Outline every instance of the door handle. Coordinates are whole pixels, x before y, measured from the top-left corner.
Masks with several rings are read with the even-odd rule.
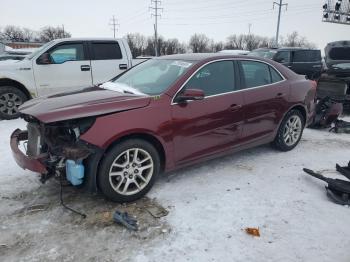
[[[123,70],[127,69],[127,64],[119,64],[119,69]]]
[[[91,68],[90,65],[81,65],[81,71],[90,71]]]
[[[283,93],[279,93],[275,96],[278,97],[284,97],[286,95]]]
[[[242,108],[242,105],[232,104],[229,108],[230,111],[236,111]]]

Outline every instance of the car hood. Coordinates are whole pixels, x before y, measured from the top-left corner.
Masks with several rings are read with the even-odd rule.
[[[330,68],[334,65],[339,64],[343,64],[350,63],[350,41],[337,41],[327,44],[327,45],[325,49],[325,61],[328,68]]]
[[[95,86],[72,92],[61,93],[37,98],[24,103],[18,110],[23,114],[32,116],[44,123],[49,123],[66,120],[95,116],[140,108],[147,106],[150,102],[150,97],[146,95],[141,95],[127,94],[115,91],[105,89]]]

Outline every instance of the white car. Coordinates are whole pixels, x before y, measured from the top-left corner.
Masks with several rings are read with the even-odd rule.
[[[18,107],[26,101],[32,98],[44,95],[66,91],[68,86],[70,91],[99,84],[107,81],[113,78],[142,60],[132,60],[132,55],[126,39],[114,39],[68,38],[54,40],[46,44],[31,54],[21,61],[9,60],[0,62],[0,118],[5,119],[17,118],[19,116]]]

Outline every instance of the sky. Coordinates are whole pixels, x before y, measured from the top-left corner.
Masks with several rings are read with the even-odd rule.
[[[13,25],[38,30],[46,25],[59,26],[64,25],[66,30],[71,33],[73,37],[114,37],[110,24],[113,14],[117,18],[120,25],[116,37],[121,37],[129,33],[140,33],[148,36],[153,34],[154,17],[152,17],[149,8],[152,0],[84,0],[62,0],[58,1],[46,0],[16,0],[10,1],[0,0],[1,15],[0,20],[0,26]],[[228,35],[235,34],[248,33],[250,23],[251,25],[251,33],[263,36],[274,37],[276,33],[276,29],[278,12],[277,8],[273,9],[273,0],[218,0],[214,1],[206,0],[161,0],[162,9],[158,27],[159,34],[167,38],[177,38],[182,42],[186,42],[195,33],[203,33],[216,41],[225,41]],[[294,31],[305,37],[311,42],[315,43],[322,50],[328,42],[350,39],[350,25],[342,25],[322,22],[322,6],[325,0],[283,0],[284,3],[288,3],[288,9],[284,7],[282,12],[280,34],[286,36]]]

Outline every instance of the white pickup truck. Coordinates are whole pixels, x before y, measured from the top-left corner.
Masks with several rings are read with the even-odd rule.
[[[109,80],[143,60],[133,60],[130,49],[126,40],[122,39],[104,39],[70,38],[68,39],[59,39],[51,41],[21,61],[11,60],[0,62],[0,119],[10,119],[19,117],[18,107],[27,100],[39,96],[87,87],[105,82]]]

